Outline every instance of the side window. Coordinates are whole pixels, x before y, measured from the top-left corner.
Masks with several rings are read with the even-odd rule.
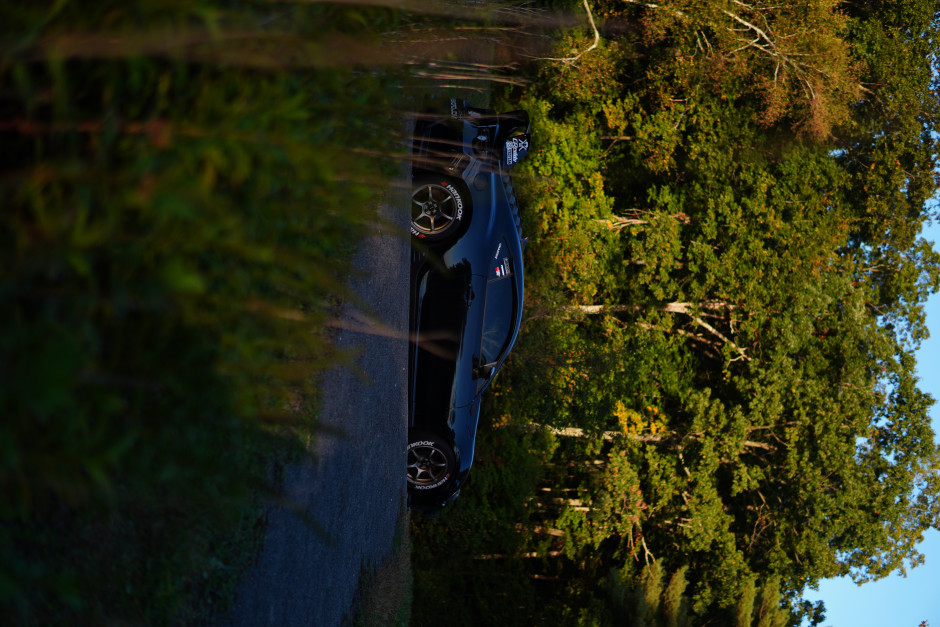
[[[513,274],[512,267],[505,244],[501,243],[494,254],[492,268],[487,284],[481,350],[481,363],[491,363],[497,360],[510,340],[516,305],[516,298],[514,281],[508,280]]]

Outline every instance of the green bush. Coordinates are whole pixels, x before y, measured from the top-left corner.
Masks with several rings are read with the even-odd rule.
[[[377,192],[396,173],[401,141],[387,112],[404,110],[392,74],[323,61],[329,33],[339,29],[367,41],[394,17],[388,10],[349,10],[337,17],[325,9],[205,2],[59,3],[50,6],[4,7],[0,13],[0,143],[0,408],[0,611],[15,624],[190,623],[224,601],[263,524],[256,498],[272,491],[272,452],[298,447],[291,427],[311,411],[313,375],[335,358],[323,330],[328,305],[343,294],[346,256],[375,215]]]

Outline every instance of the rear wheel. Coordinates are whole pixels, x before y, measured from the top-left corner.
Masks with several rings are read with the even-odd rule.
[[[469,211],[469,206],[457,185],[445,176],[424,176],[414,179],[411,201],[411,229],[413,237],[429,242],[438,242],[456,235]]]

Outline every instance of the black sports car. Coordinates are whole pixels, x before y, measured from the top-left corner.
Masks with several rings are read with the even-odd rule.
[[[481,396],[511,351],[520,326],[523,304],[523,285],[521,221],[508,170],[529,152],[529,118],[525,110],[502,114],[469,106],[466,102],[450,100],[450,116],[424,115],[416,121],[413,150],[411,290],[410,416],[407,467],[409,507],[419,510],[437,510],[455,500],[472,464]]]

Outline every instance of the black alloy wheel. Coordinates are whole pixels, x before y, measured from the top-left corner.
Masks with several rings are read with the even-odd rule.
[[[430,242],[437,242],[448,238],[457,233],[469,210],[469,206],[461,192],[455,184],[443,176],[427,176],[414,179],[411,201],[411,225],[412,235],[418,239]]]
[[[410,488],[414,491],[430,491],[445,485],[452,475],[455,464],[453,453],[448,445],[435,436],[423,433],[412,433],[407,451],[407,480]]]

